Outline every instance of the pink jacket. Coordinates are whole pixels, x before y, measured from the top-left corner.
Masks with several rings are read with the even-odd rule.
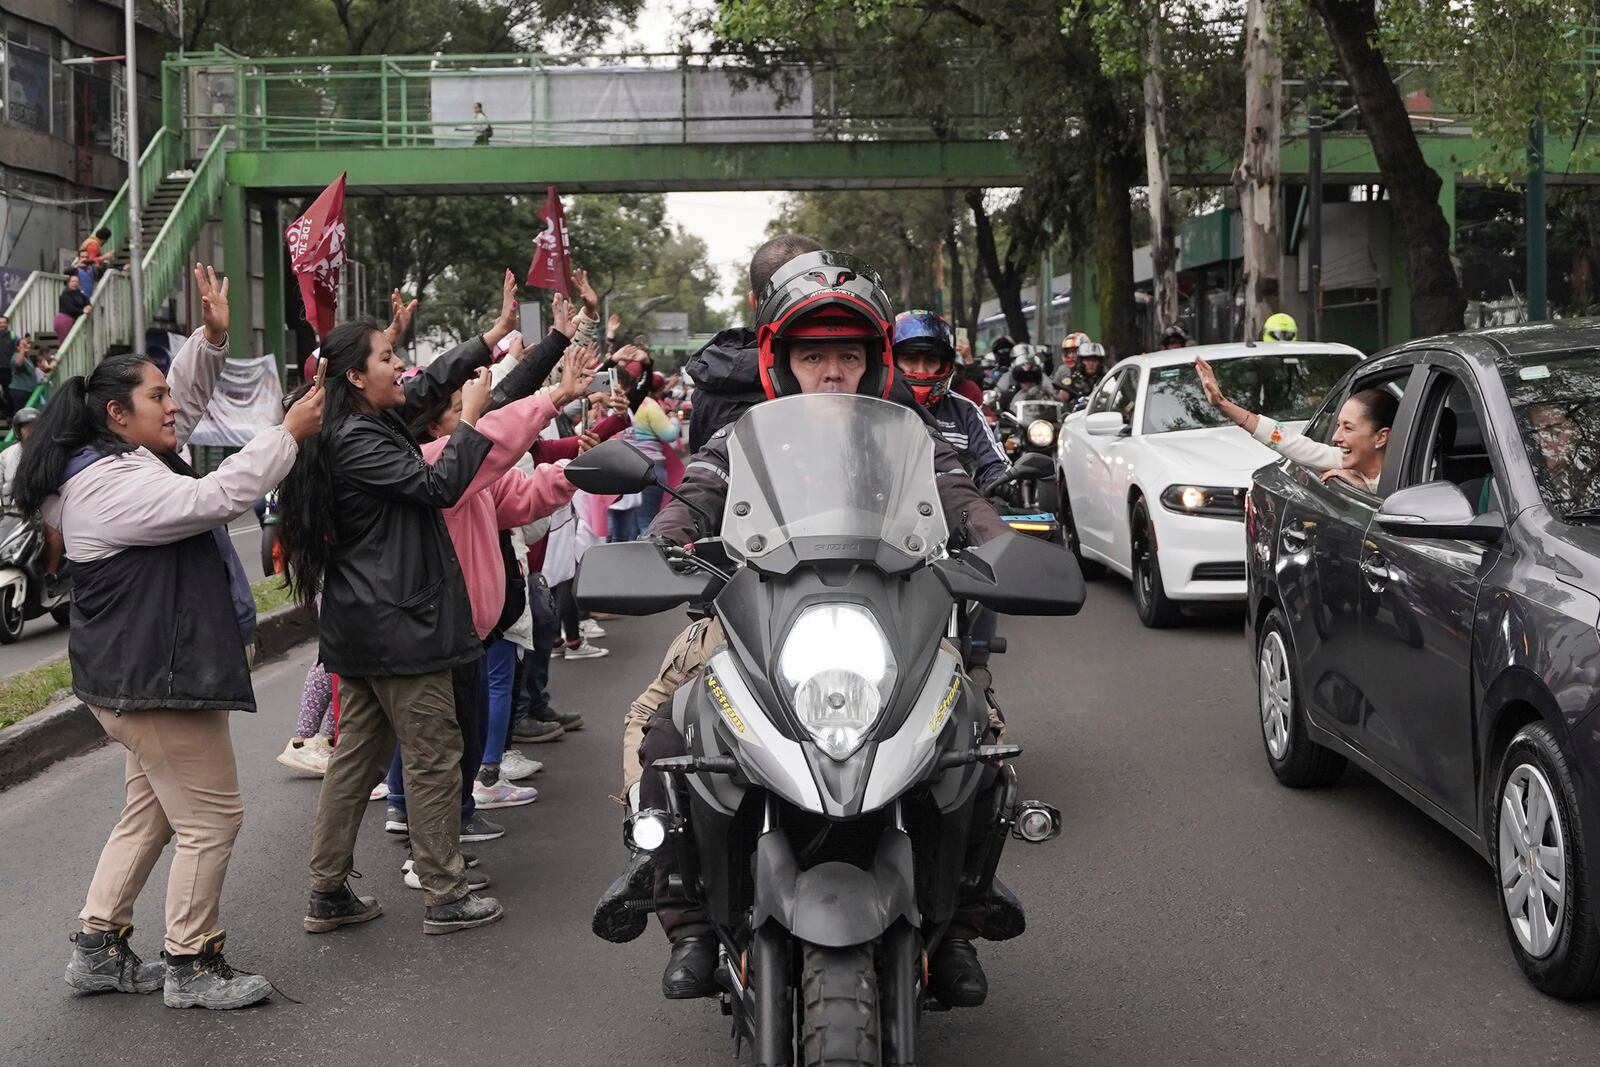
[[[527,452],[541,429],[555,417],[555,408],[544,395],[533,395],[488,413],[478,420],[474,427],[492,442],[493,447],[460,502],[442,513],[465,580],[475,627],[480,638],[486,638],[498,621],[505,604],[506,573],[499,544],[499,530],[523,525],[550,514],[569,501],[575,491],[558,465],[542,465],[530,476],[513,468],[519,458]],[[422,445],[424,459],[432,464],[447,445],[447,439],[437,439]]]

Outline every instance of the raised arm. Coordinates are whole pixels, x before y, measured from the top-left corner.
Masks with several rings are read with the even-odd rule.
[[[1197,356],[1194,363],[1199,380],[1208,400],[1216,409],[1259,441],[1292,461],[1320,472],[1342,467],[1342,453],[1334,446],[1314,441],[1295,431],[1286,428],[1271,418],[1250,411],[1228,400],[1221,391],[1212,368],[1202,357]]]
[[[230,323],[228,296],[230,279],[225,277],[219,284],[213,268],[196,264],[192,271],[201,302],[203,326],[191,335],[171,362],[168,383],[178,410],[175,419],[175,432],[179,448],[183,447],[203,416],[218,382],[229,353],[228,334]]]

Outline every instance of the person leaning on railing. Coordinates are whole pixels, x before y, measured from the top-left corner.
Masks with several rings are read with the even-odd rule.
[[[218,902],[243,810],[229,728],[230,710],[255,711],[246,647],[230,576],[239,568],[225,527],[289,472],[302,442],[321,429],[322,397],[315,392],[288,410],[282,425],[263,432],[206,478],[200,477],[176,454],[204,413],[227,356],[227,282],[196,266],[205,326],[187,341],[169,380],[143,355],[116,355],[62,384],[40,418],[22,454],[16,498],[25,512],[41,508],[46,524],[58,531],[74,570],[69,651],[73,687],[110,737],[126,749],[126,802],[118,823],[99,858],[65,978],[73,990],[148,993],[162,988],[168,1007],[238,1008],[265,998],[272,986],[260,975],[235,974],[224,959]],[[178,840],[168,880],[164,965],[142,963],[128,945],[135,900],[172,836]]]

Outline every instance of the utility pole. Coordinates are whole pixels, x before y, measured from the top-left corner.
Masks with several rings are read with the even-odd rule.
[[[1311,326],[1311,340],[1323,341],[1322,258],[1322,218],[1324,197],[1323,180],[1323,119],[1318,82],[1313,78],[1308,111],[1309,137],[1309,228],[1308,233],[1309,291],[1312,307]]]
[[[1039,282],[1036,288],[1036,325],[1034,339],[1035,343],[1049,346],[1048,331],[1050,307],[1053,300],[1053,228],[1047,219],[1043,224],[1046,237],[1041,253],[1039,268]]]
[[[126,135],[128,178],[126,201],[128,225],[128,268],[132,330],[131,349],[136,353],[142,353],[146,347],[142,262],[142,236],[140,206],[138,109],[137,100],[136,37],[135,0],[124,0]],[[248,279],[240,279],[247,285]]]
[[[1527,155],[1529,168],[1526,186],[1526,277],[1528,321],[1539,321],[1548,318],[1547,296],[1546,211],[1544,125],[1541,118],[1536,115],[1530,127]]]

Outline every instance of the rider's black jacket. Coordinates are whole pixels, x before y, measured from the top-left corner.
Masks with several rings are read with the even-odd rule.
[[[758,377],[759,354],[755,331],[742,327],[720,331],[705,346],[686,361],[684,369],[696,386],[692,395],[693,408],[690,420],[689,449],[697,451],[721,429],[735,422],[749,407],[766,399]]]

